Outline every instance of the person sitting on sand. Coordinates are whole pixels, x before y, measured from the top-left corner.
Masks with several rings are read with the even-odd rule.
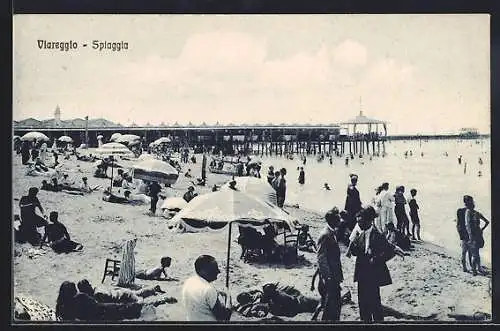
[[[188,278],[184,283],[182,289],[182,302],[184,306],[185,313],[188,321],[229,321],[232,313],[231,299],[230,295],[216,289],[211,283],[216,280],[220,271],[217,262],[213,256],[207,255],[201,255],[196,260],[194,264],[196,274]]]
[[[188,191],[183,195],[183,199],[187,202],[189,202],[195,197],[199,194],[194,192],[195,191],[193,186],[189,186],[188,189]]]
[[[49,171],[49,169],[42,161],[40,157],[37,157],[34,162],[34,165],[36,170],[41,172],[45,172]]]
[[[57,253],[69,253],[75,251],[80,251],[84,248],[82,244],[72,241],[66,227],[58,221],[58,212],[52,211],[49,216],[50,224],[45,225],[45,233],[41,241],[40,246],[40,250],[47,239],[47,241],[49,246]]]
[[[330,188],[328,183],[324,183],[324,187],[323,188],[328,191],[329,191],[332,189]]]
[[[123,169],[118,169],[117,174],[113,179],[113,186],[117,187],[121,187],[122,185],[123,179],[124,181],[123,176],[124,172]]]
[[[84,193],[92,193],[92,192],[101,188],[101,186],[99,185],[92,187],[91,188],[88,184],[88,178],[86,177],[82,177],[82,183],[80,187],[80,191]]]
[[[107,179],[110,177],[108,177],[104,166],[100,165],[97,165],[97,168],[94,173],[94,177],[99,178],[103,178]]]
[[[188,169],[186,173],[184,175],[185,177],[190,178],[192,177],[191,170],[192,169]]]
[[[121,188],[132,190],[130,189],[135,189],[134,184],[133,186],[133,181],[132,177],[125,173],[123,179]]]
[[[63,321],[81,320],[85,321],[106,320],[113,320],[132,319],[141,317],[142,308],[146,305],[143,303],[103,303],[99,302],[93,297],[86,293],[82,292],[78,293],[75,283],[66,281],[61,284],[56,305],[56,314],[57,318]],[[158,303],[154,302],[150,304],[157,307]]]
[[[74,181],[70,181],[69,178],[68,174],[66,173],[63,174],[63,179],[61,181],[60,185],[63,186],[71,187],[71,186],[76,183]]]
[[[219,185],[218,187],[215,183],[212,188],[212,192],[217,192],[219,189]]]
[[[111,187],[108,187],[108,188],[104,190],[102,198],[103,201],[114,203],[128,203],[129,201],[127,198],[118,196],[113,194],[111,191]]]
[[[147,270],[140,270],[135,272],[135,278],[146,280],[169,281],[178,281],[178,279],[172,278],[167,276],[166,268],[171,266],[171,257],[162,257],[160,261],[160,266]],[[161,276],[164,275],[164,277]]]
[[[47,224],[45,212],[37,196],[39,190],[35,187],[31,187],[28,192],[28,195],[22,196],[19,202],[21,223],[19,227],[18,237],[15,239],[21,242],[28,242],[33,245],[38,245],[41,237],[37,230],[38,227],[42,227]],[[36,214],[36,207],[42,212],[43,217]]]
[[[135,194],[128,190],[127,189],[124,193],[124,197],[131,203],[138,204],[150,204],[151,202],[151,198],[145,194]]]
[[[307,225],[302,225],[299,232],[297,239],[298,243],[298,249],[302,251],[312,252],[316,252],[317,251],[317,247],[315,242],[312,238],[309,232],[309,226]]]

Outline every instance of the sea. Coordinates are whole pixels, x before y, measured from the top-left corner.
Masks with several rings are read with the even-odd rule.
[[[374,196],[376,188],[384,182],[390,183],[390,191],[394,192],[396,186],[403,185],[405,189],[405,196],[410,197],[410,189],[415,188],[417,192],[416,199],[419,206],[422,239],[443,247],[453,254],[460,255],[460,243],[456,227],[456,210],[463,206],[463,195],[467,194],[474,197],[476,208],[491,222],[491,190],[490,139],[486,138],[478,140],[422,140],[388,141],[385,145],[386,157],[356,156],[345,166],[345,157],[333,157],[333,164],[326,158],[320,162],[315,155],[308,155],[305,166],[298,155],[294,155],[294,160],[289,160],[282,156],[261,156],[262,166],[261,175],[265,177],[270,164],[277,170],[284,167],[287,171],[287,189],[286,204],[298,204],[300,208],[320,213],[324,213],[333,207],[344,208],[347,188],[350,181],[349,174],[358,174],[358,188],[363,204],[369,204]],[[484,231],[485,246],[481,251],[481,264],[491,266],[491,226]],[[298,184],[299,171],[298,167],[304,167],[305,175],[305,185]],[[329,183],[330,191],[324,189],[324,183]],[[462,163],[457,161],[462,154]]]

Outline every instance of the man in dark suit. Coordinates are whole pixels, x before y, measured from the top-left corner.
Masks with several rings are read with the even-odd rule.
[[[335,208],[326,213],[325,218],[327,225],[318,238],[318,248],[317,255],[319,270],[320,280],[318,288],[322,298],[322,303],[324,310],[322,320],[339,321],[341,310],[341,289],[340,284],[343,280],[342,267],[340,257],[340,251],[335,231],[340,223],[339,209]]]
[[[376,216],[374,208],[370,206],[361,211],[358,221],[359,226],[362,231],[353,241],[350,246],[350,253],[356,257],[354,276],[354,281],[358,283],[358,300],[361,320],[366,323],[383,321],[384,317],[380,295],[380,287],[392,284],[392,281],[386,262],[395,256],[394,246],[387,242],[385,238],[373,225],[373,221]]]
[[[457,209],[457,220],[456,218],[457,226],[457,230],[461,243],[461,251],[462,249],[461,260],[464,273],[468,271],[467,266],[466,259],[468,254],[470,264],[472,267],[472,256],[469,252],[469,246],[468,244],[469,240],[469,236],[466,227],[465,217],[465,213],[468,207],[465,207]],[[465,195],[463,198],[464,204],[469,203],[472,199],[472,197]]]

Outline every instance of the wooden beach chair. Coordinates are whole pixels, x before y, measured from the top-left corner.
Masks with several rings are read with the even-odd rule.
[[[298,262],[298,237],[300,232],[300,228],[297,232],[293,233],[284,232],[283,234],[284,238],[284,250],[282,254],[282,262],[285,264],[294,264]]]
[[[121,261],[107,258],[105,264],[104,272],[103,277],[101,283],[104,283],[104,281],[107,276],[111,276],[112,281],[116,277],[118,277],[120,268]]]

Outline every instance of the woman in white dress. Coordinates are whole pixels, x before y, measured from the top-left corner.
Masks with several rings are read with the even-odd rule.
[[[381,193],[379,194],[380,198],[380,222],[383,228],[382,232],[384,232],[388,223],[394,223],[394,219],[393,215],[394,211],[394,197],[389,191],[389,183],[383,183],[381,187]]]
[[[376,194],[373,198],[371,202],[372,205],[376,212],[378,216],[374,219],[374,223],[377,229],[382,233],[385,231],[385,224],[382,220],[382,218],[380,214],[381,208],[381,198],[382,186],[380,186],[375,189]]]

